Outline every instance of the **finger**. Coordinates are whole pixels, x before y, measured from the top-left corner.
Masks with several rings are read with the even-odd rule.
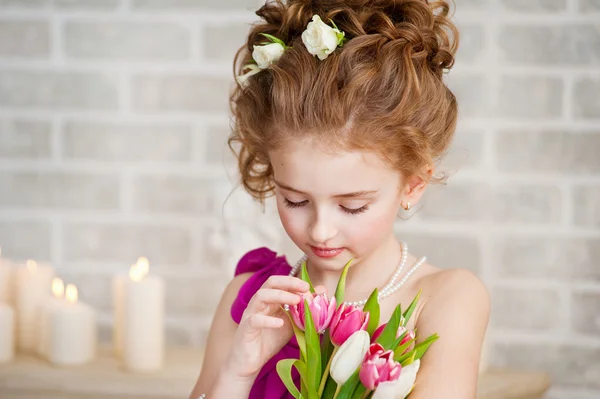
[[[271,328],[279,328],[284,325],[284,321],[280,318],[266,315],[258,313],[251,316],[248,321],[249,321],[250,326],[256,329]]]
[[[309,291],[310,287],[308,283],[296,277],[288,276],[274,275],[269,277],[263,285],[263,287],[268,288],[276,288],[288,291],[292,291],[305,292]]]
[[[297,304],[301,301],[301,297],[297,294],[277,289],[261,288],[256,293],[254,296],[255,301],[265,304],[273,305],[290,304]]]

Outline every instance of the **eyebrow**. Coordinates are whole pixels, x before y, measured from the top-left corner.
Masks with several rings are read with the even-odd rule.
[[[370,195],[374,194],[378,192],[378,190],[365,190],[361,191],[354,192],[334,195],[335,198],[348,198],[361,197]],[[306,193],[286,185],[274,179],[275,184],[281,188],[289,191],[301,194],[306,194]]]

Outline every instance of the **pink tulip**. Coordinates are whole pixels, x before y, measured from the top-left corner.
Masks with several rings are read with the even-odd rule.
[[[304,297],[308,303],[309,308],[312,315],[313,321],[318,334],[322,334],[329,326],[336,309],[336,301],[334,296],[329,300],[325,294],[313,295],[309,294]],[[290,312],[295,323],[303,332],[305,329],[305,305],[303,299],[299,304],[290,307]]]
[[[404,345],[407,342],[415,338],[415,332],[413,331],[409,331],[404,337],[401,341],[399,345],[400,346]],[[372,339],[371,337],[371,342],[375,342],[379,336],[380,336],[384,329],[387,324],[387,323],[378,327],[373,334]],[[398,328],[396,335],[396,339],[397,339],[408,330],[403,326],[401,324]]]
[[[384,352],[384,348],[378,343],[370,344],[369,350],[366,355],[359,373],[359,377],[363,385],[370,390],[375,390],[380,383],[395,381],[401,376],[402,367],[399,362],[394,361],[394,352],[390,350]]]
[[[356,306],[343,303],[336,311],[331,321],[330,335],[332,343],[336,346],[341,346],[354,332],[361,330],[366,330],[369,320],[369,312],[364,312]]]

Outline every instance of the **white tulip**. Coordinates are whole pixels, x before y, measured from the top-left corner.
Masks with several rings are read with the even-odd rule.
[[[253,51],[252,56],[254,60],[257,64],[260,69],[265,69],[270,65],[278,60],[284,52],[285,48],[279,43],[272,43],[264,45],[253,45],[254,50]]]
[[[420,360],[417,360],[412,363],[402,368],[400,376],[398,380],[385,382],[380,383],[373,394],[372,399],[404,399],[410,392],[413,388],[420,365]]]
[[[338,349],[331,362],[330,373],[331,377],[335,380],[338,385],[343,385],[356,371],[362,363],[370,345],[370,337],[368,333],[362,329],[352,334]]]
[[[236,78],[237,82],[243,87],[246,87],[248,78],[253,75],[258,73],[262,70],[256,65],[252,64],[245,66],[244,70],[248,69],[250,70],[246,73],[242,75],[238,75]]]
[[[322,21],[319,15],[314,15],[311,22],[309,22],[306,29],[301,36],[304,44],[310,54],[315,55],[321,60],[323,60],[337,48],[339,40],[338,34],[342,32],[329,26]]]

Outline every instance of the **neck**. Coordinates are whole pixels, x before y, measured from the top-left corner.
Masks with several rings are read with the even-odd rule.
[[[397,269],[401,259],[402,250],[400,244],[392,233],[377,249],[363,257],[354,259],[348,271],[346,282],[345,301],[354,301],[366,299],[376,287],[380,289],[386,284]],[[307,264],[307,270],[314,286],[322,285],[326,287],[328,296],[332,296],[335,292],[341,274],[341,270],[323,270],[316,267],[311,267],[310,260]]]

